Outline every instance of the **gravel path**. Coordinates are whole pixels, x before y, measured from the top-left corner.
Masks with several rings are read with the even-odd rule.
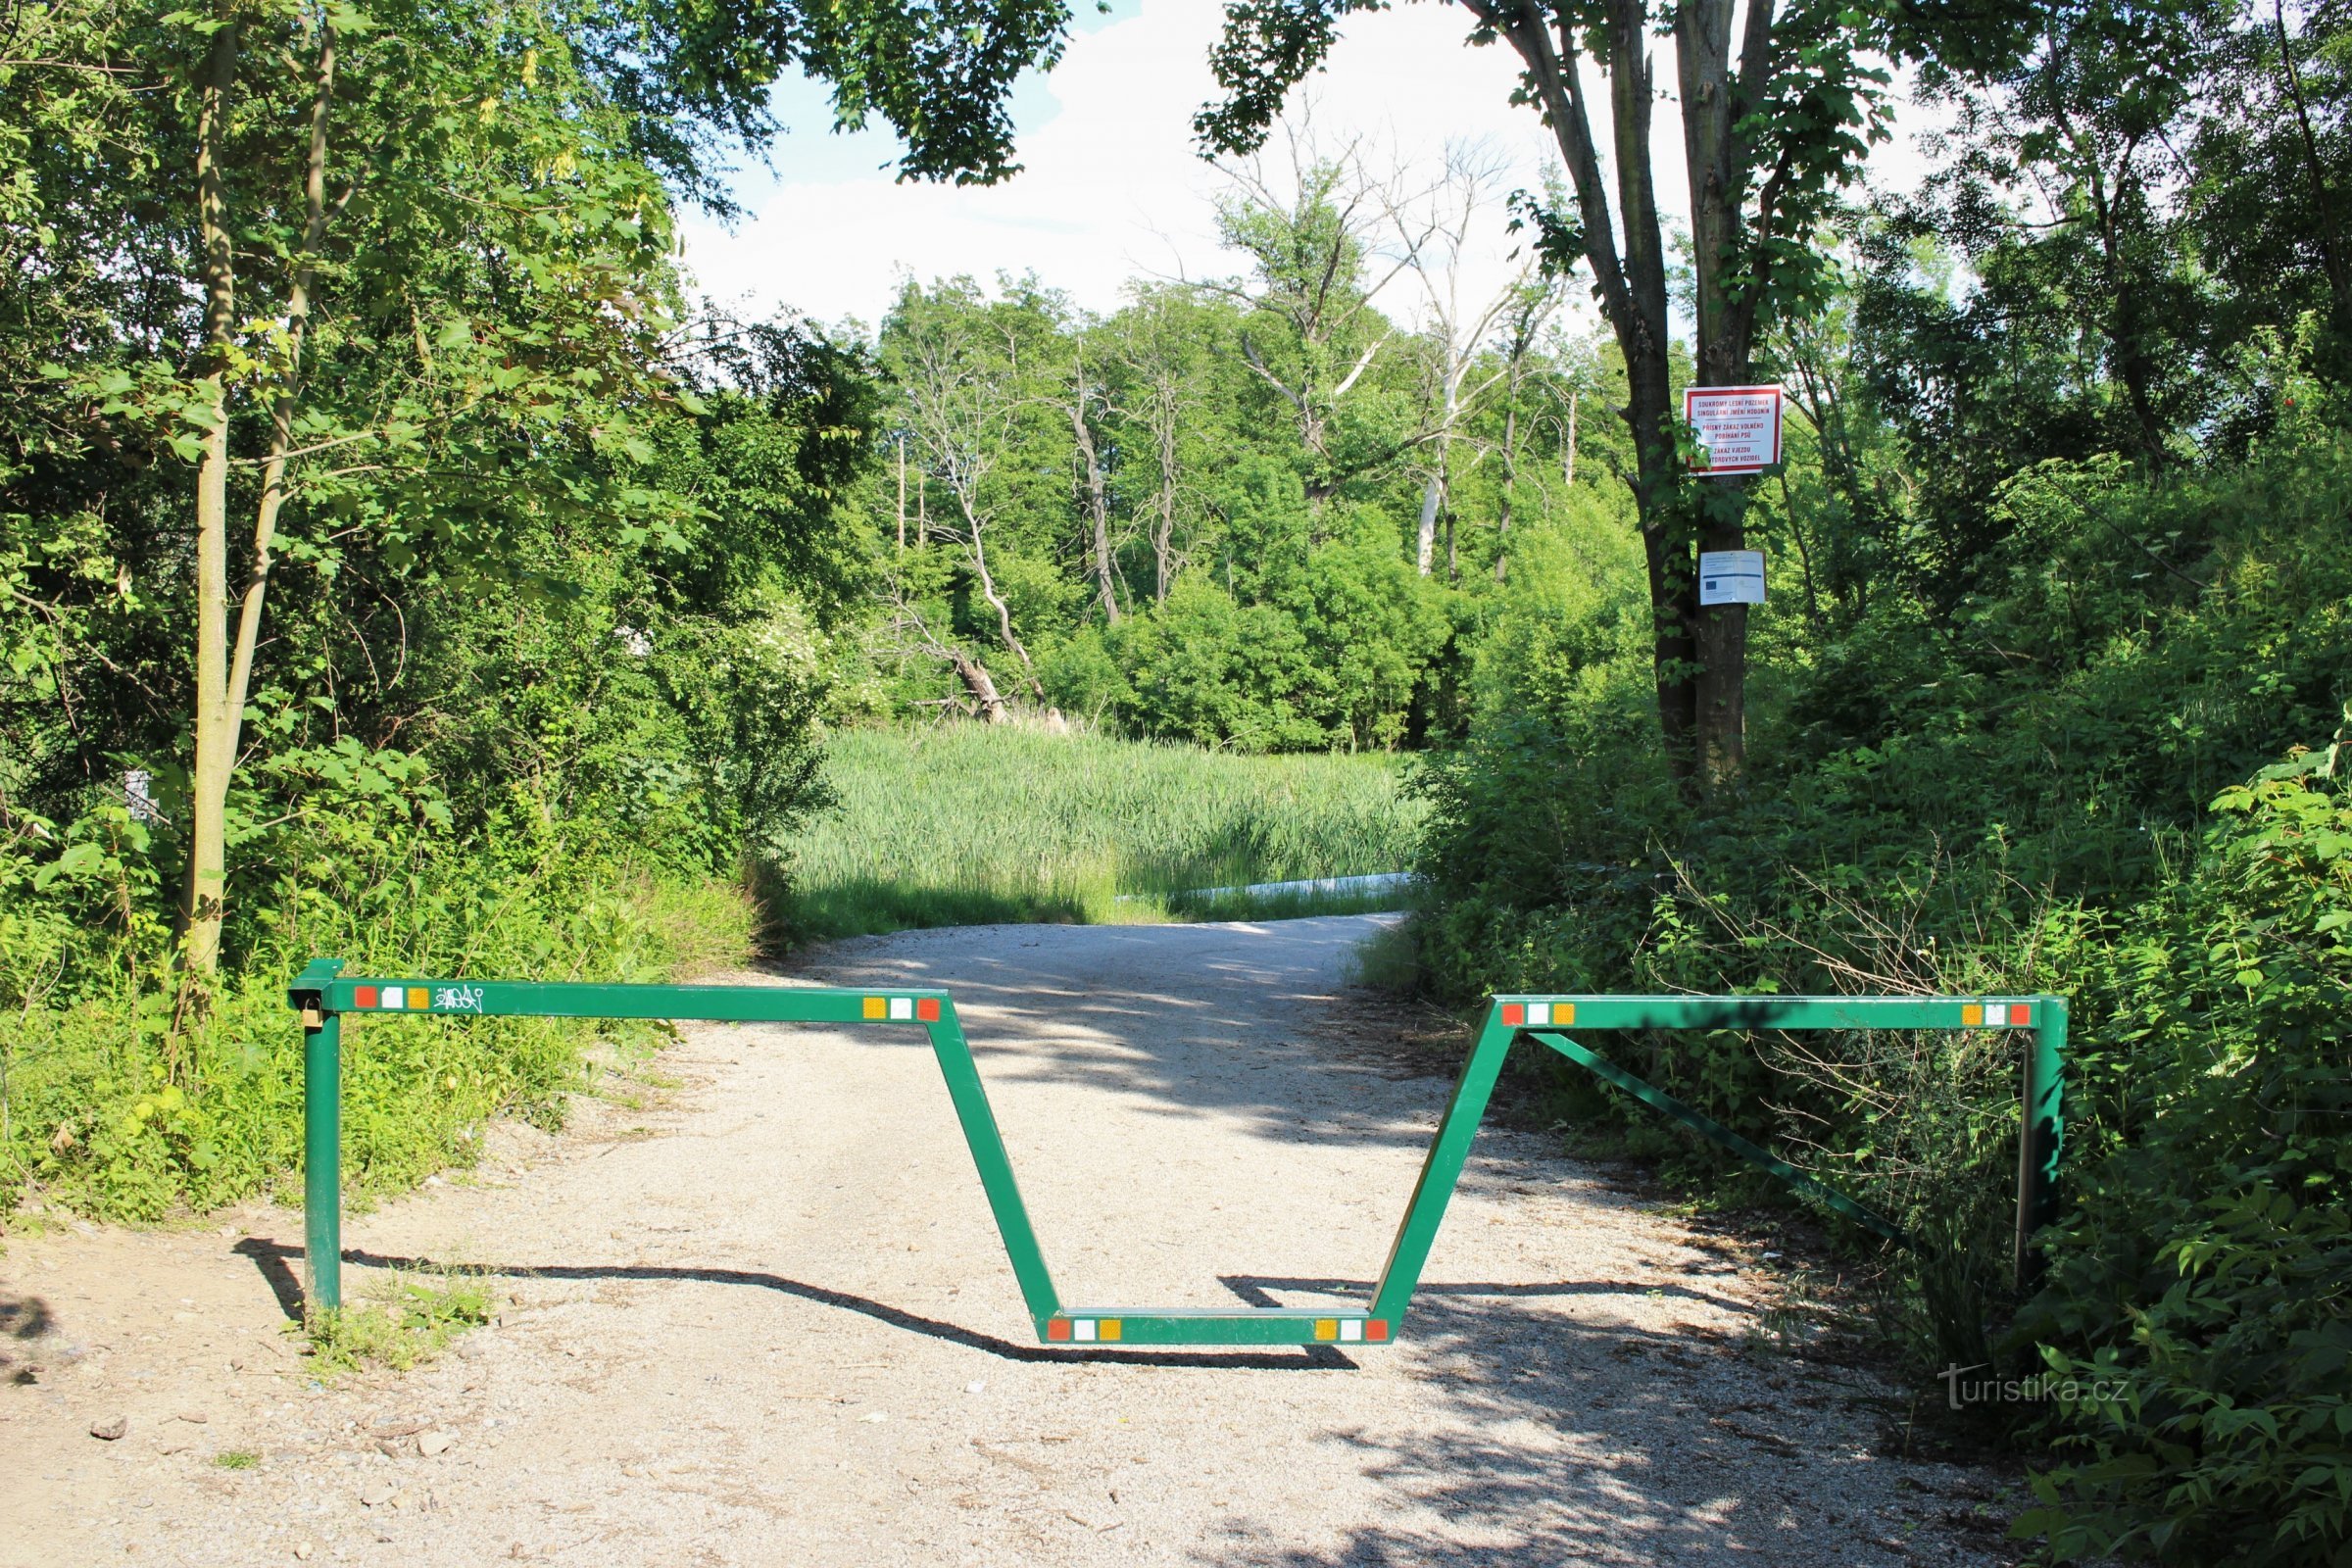
[[[255,1207],[199,1232],[62,1231],[10,1243],[0,1273],[0,1562],[562,1564],[1871,1564],[2005,1562],[1984,1474],[1880,1456],[1885,1393],[1848,1368],[1808,1364],[1763,1331],[1777,1286],[1744,1249],[1660,1216],[1534,1134],[1483,1133],[1399,1345],[1257,1352],[1072,1351],[1036,1346],[935,1068],[918,1036],[698,1024],[662,1060],[682,1085],[660,1110],[592,1105],[562,1139],[502,1130],[481,1172],[346,1222],[351,1296],[411,1259],[493,1268],[501,1318],[423,1370],[316,1386],[277,1333],[301,1240],[298,1213]],[[1363,1290],[1383,1257],[1449,1085],[1351,1040],[1382,1011],[1341,977],[1377,916],[1207,926],[968,928],[842,943],[798,967],[817,983],[953,986],[1064,1299],[1165,1306],[1313,1301]],[[129,1429],[111,1443],[87,1434],[119,1414]]]

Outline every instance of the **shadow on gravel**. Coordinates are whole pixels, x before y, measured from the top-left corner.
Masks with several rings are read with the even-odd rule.
[[[1344,972],[1346,959],[1387,917],[1324,916],[1269,922],[1085,928],[1084,951],[1064,956],[1055,952],[1061,926],[1021,927],[1008,938],[1004,926],[928,933],[936,958],[888,950],[858,953],[855,942],[772,971],[845,986],[936,987],[952,990],[984,1079],[1016,1072],[1021,1080],[1079,1085],[1127,1100],[1148,1100],[1160,1114],[1188,1118],[1213,1108],[1252,1117],[1261,1135],[1282,1141],[1426,1148],[1428,1132],[1325,1102],[1312,1106],[1250,1091],[1262,1070],[1288,1068],[1328,1078],[1355,1073],[1384,1076],[1315,1033],[1342,1006],[1345,987],[1300,977]],[[1106,948],[1134,953],[1134,967],[1117,990],[1102,989]],[[1154,978],[1195,987],[1213,979],[1217,1001],[1161,989]],[[1450,1077],[1458,1059],[1430,1065]],[[1237,1058],[1246,1058],[1246,1073],[1229,1070]]]
[[[0,1339],[27,1342],[39,1339],[50,1331],[54,1322],[51,1310],[44,1298],[0,1291]],[[30,1364],[19,1365],[21,1357],[0,1346],[0,1378],[19,1383],[31,1383],[36,1376]]]
[[[1602,1295],[1621,1286],[1426,1286],[1405,1335],[1418,1362],[1410,1419],[1335,1427],[1311,1434],[1311,1442],[1345,1448],[1384,1500],[1321,1541],[1305,1544],[1278,1517],[1234,1517],[1200,1548],[1201,1561],[1238,1568],[1584,1568],[1588,1565],[1758,1564],[1884,1568],[1930,1563],[1987,1565],[2011,1561],[1999,1518],[1973,1511],[1990,1493],[1943,1466],[1893,1463],[1880,1447],[1904,1415],[1876,1385],[1839,1367],[1749,1353],[1729,1336],[1577,1321],[1525,1299],[1540,1295]],[[1340,1281],[1278,1281],[1279,1286],[1322,1288]]]
[[[513,1278],[592,1281],[677,1281],[751,1287],[772,1291],[819,1305],[855,1312],[890,1326],[1013,1361],[1029,1363],[1190,1367],[1284,1371],[1355,1370],[1357,1364],[1330,1346],[1301,1347],[1298,1351],[1079,1350],[1022,1344],[911,1312],[864,1297],[763,1272],[731,1268],[649,1265],[536,1265],[466,1264],[462,1272]],[[233,1249],[257,1263],[287,1315],[298,1320],[302,1314],[302,1288],[289,1260],[304,1256],[303,1249],[249,1237]],[[436,1270],[452,1266],[431,1258],[380,1254],[348,1248],[343,1254],[345,1263],[397,1271]]]

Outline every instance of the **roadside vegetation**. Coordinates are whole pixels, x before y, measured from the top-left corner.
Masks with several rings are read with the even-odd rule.
[[[299,1154],[285,975],[318,953],[383,971],[655,980],[790,940],[950,921],[1266,914],[1198,889],[1415,869],[1417,916],[1374,967],[1462,1007],[1493,989],[2066,994],[2075,1004],[2066,1211],[2026,1293],[2006,1275],[2018,1057],[2002,1037],[1635,1040],[1632,1066],[1901,1217],[1925,1245],[1901,1255],[1832,1233],[1880,1287],[1887,1343],[1925,1386],[1946,1365],[2055,1375],[2057,1393],[1969,1418],[2036,1467],[2027,1534],[2055,1561],[2352,1563],[2352,1245],[2345,998],[2352,965],[2352,20],[2337,6],[1994,4],[1957,20],[1912,6],[1755,9],[1734,72],[1729,3],[1690,0],[1674,45],[1640,3],[1467,10],[1485,41],[1520,56],[1560,173],[1515,191],[1474,148],[1416,173],[1280,115],[1353,6],[1238,7],[1197,132],[1220,163],[1226,270],[1085,311],[1044,277],[908,279],[872,330],[711,313],[678,266],[679,216],[727,208],[723,159],[763,143],[768,87],[789,67],[837,82],[843,120],[890,119],[920,177],[1006,174],[1009,83],[1056,57],[1067,16],[1054,0],[982,0],[953,28],[890,3],[784,7],[757,40],[676,6],[241,5],[172,13],[69,0],[0,25],[0,1203],[156,1221],[273,1190]],[[559,1121],[567,1095],[651,1046],[651,1033],[508,1020],[352,1034],[346,1168],[379,1192],[472,1157],[490,1116]],[[1702,474],[1681,391],[1756,381],[1788,389],[1784,460],[1752,479]],[[1771,1195],[1562,1069],[1562,1111],[1719,1201]],[[1891,58],[1944,114],[1925,183],[1897,196],[1866,185]],[[1602,176],[1652,159],[1651,114],[1686,116],[1703,244]],[[1772,597],[1756,610],[1699,604],[1700,552],[1762,550]],[[1477,296],[1463,259],[1507,221],[1525,242],[1514,273]],[[1699,74],[1668,109],[1622,40],[1648,40]],[[398,1345],[467,1315],[413,1300],[383,1320]],[[1597,120],[1563,85],[1591,78],[1613,95]]]
[[[381,1284],[368,1298],[336,1309],[311,1314],[305,1325],[313,1371],[327,1378],[375,1366],[403,1372],[432,1359],[465,1332],[491,1321],[492,1291],[484,1281],[455,1272],[432,1276],[398,1276]]]

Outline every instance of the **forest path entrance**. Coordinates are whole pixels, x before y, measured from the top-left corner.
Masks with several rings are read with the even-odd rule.
[[[298,1211],[252,1208],[202,1234],[62,1233],[12,1242],[0,1287],[0,1563],[82,1561],[682,1564],[1993,1563],[2004,1559],[1984,1474],[1879,1456],[1886,1394],[1863,1373],[1756,1348],[1776,1289],[1742,1249],[1654,1213],[1531,1133],[1483,1131],[1398,1345],[1197,1353],[1037,1347],[922,1036],[806,1026],[692,1024],[662,1062],[684,1083],[663,1110],[595,1106],[562,1139],[502,1133],[474,1185],[445,1185],[346,1222],[349,1299],[387,1269],[429,1261],[491,1268],[501,1319],[423,1370],[316,1387],[275,1334],[303,1231]],[[1451,1061],[1401,1056],[1386,1005],[1344,986],[1348,955],[1385,916],[1349,916],[1250,925],[964,928],[843,942],[796,966],[796,977],[838,986],[953,988],[1054,1276],[1071,1298],[1301,1305],[1362,1293],[1381,1262],[1447,1092]],[[121,1414],[128,1433],[101,1443],[88,1430]]]

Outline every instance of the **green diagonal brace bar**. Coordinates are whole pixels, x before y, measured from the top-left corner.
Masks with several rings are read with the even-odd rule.
[[[2025,1134],[2020,1160],[2019,1255],[2023,1278],[2030,1237],[2055,1213],[2055,1176],[2062,1146],[2062,1073],[2067,1009],[2060,999],[1499,997],[1491,1002],[1432,1145],[1370,1301],[1361,1308],[1164,1309],[1064,1307],[1055,1290],[951,995],[941,990],[623,985],[352,977],[336,959],[315,959],[288,988],[305,1029],[307,1299],[317,1310],[340,1307],[341,1022],[345,1014],[371,1018],[538,1016],[808,1023],[924,1030],[1029,1314],[1042,1342],[1071,1345],[1254,1346],[1383,1343],[1399,1330],[1509,1049],[1523,1033],[1534,1037],[1857,1221],[1899,1241],[1888,1222],[1549,1028],[2031,1028],[2037,1042],[2027,1067]]]
[[[1910,1239],[1898,1226],[1874,1210],[1773,1154],[1674,1097],[1627,1071],[1564,1036],[1551,1032],[1530,1031],[1533,1038],[1655,1109],[1666,1113],[1724,1149],[1763,1168],[1790,1188],[1900,1246],[1910,1246]]]

